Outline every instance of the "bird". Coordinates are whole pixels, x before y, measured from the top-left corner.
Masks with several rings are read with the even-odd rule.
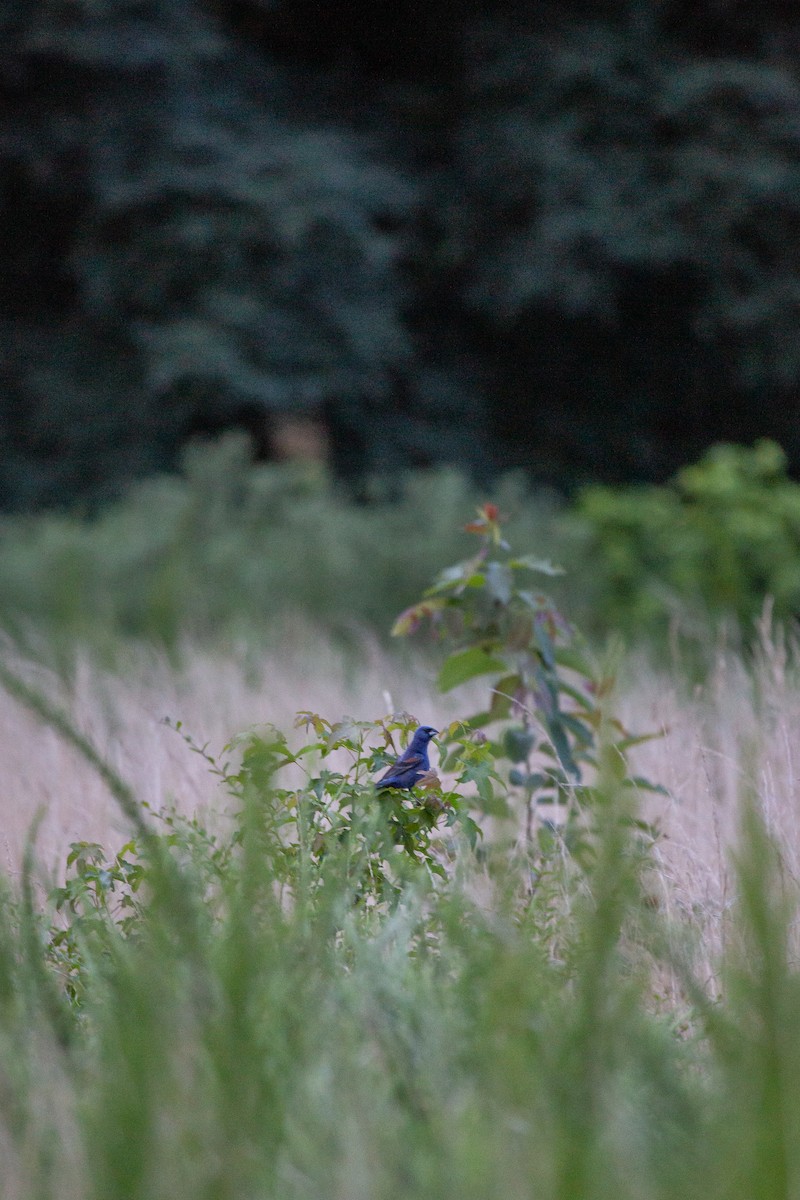
[[[380,791],[388,788],[411,789],[430,769],[428,746],[431,739],[439,731],[431,726],[424,725],[417,728],[408,746],[377,782],[375,786]]]

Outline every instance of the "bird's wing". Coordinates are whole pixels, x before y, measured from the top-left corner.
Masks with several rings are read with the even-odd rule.
[[[422,753],[406,750],[384,774],[378,781],[379,784],[398,774],[404,774],[415,769],[423,769],[427,766],[425,755]]]

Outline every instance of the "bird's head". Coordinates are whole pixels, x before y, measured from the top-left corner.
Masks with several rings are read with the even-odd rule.
[[[427,745],[432,738],[439,732],[432,726],[422,725],[415,731],[413,740],[418,745]]]

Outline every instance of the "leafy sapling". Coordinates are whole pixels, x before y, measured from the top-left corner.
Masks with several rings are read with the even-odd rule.
[[[608,743],[623,765],[622,786],[650,786],[628,773],[626,751],[636,741],[607,710],[614,681],[595,670],[580,636],[547,595],[533,587],[532,577],[561,575],[561,569],[532,555],[515,555],[503,537],[498,506],[486,503],[464,530],[481,540],[475,555],[442,571],[422,599],[399,615],[391,632],[396,636],[410,635],[426,621],[449,652],[439,672],[438,685],[443,693],[484,675],[492,681],[486,707],[466,717],[460,732],[455,725],[445,735],[448,740],[458,731],[458,741],[445,761],[446,770],[460,764],[462,780],[477,784],[477,807],[487,814],[501,814],[508,808],[495,785],[524,797],[526,836],[531,845],[538,827],[537,812],[562,812],[574,841],[581,815],[596,806],[595,780],[601,741]],[[487,738],[494,762],[508,762],[505,786],[484,754],[473,764],[477,749],[463,738],[463,728],[473,731],[491,730]]]

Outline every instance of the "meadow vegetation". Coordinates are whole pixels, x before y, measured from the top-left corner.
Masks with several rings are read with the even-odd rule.
[[[592,652],[550,598],[552,564],[517,551],[532,545],[486,504],[471,523],[471,553],[443,572],[440,558],[398,619],[394,632],[415,634],[416,649],[397,652],[365,633],[359,650],[295,615],[273,645],[239,639],[118,642],[112,660],[76,643],[63,675],[7,646],[0,666],[5,864],[0,927],[0,1135],[3,1195],[28,1198],[363,1197],[764,1198],[795,1196],[800,1119],[795,1080],[800,1041],[797,964],[800,833],[794,735],[800,713],[799,647],[764,616],[745,656],[717,639],[703,683],[690,686],[680,661],[657,667],[641,652]],[[370,783],[419,721],[439,728],[437,774],[411,793],[376,796]]]
[[[185,453],[182,475],[158,476],[136,486],[124,499],[91,515],[77,512],[5,517],[0,528],[0,613],[4,627],[21,637],[32,624],[68,638],[114,645],[120,636],[146,638],[171,646],[188,634],[216,641],[269,636],[282,616],[299,612],[336,630],[387,630],[396,613],[422,590],[442,564],[456,558],[465,541],[461,526],[478,499],[474,486],[458,472],[445,470],[409,475],[403,493],[388,491],[377,482],[358,505],[332,479],[321,464],[251,464],[251,445],[244,436],[230,435],[213,444],[198,443]],[[511,517],[510,531],[517,543],[540,547],[547,542],[548,502],[528,502],[522,478],[509,477],[497,497]]]
[[[231,434],[218,441],[193,444],[185,453],[182,474],[156,476],[133,487],[125,497],[90,514],[79,510],[0,517],[0,625],[36,655],[78,642],[114,655],[123,639],[144,639],[175,651],[185,637],[216,645],[279,643],[286,618],[303,617],[356,644],[370,634],[383,640],[397,612],[414,602],[441,566],[467,553],[463,517],[488,497],[464,475],[448,469],[410,472],[401,483],[372,480],[356,502],[319,463],[253,463],[248,438]],[[548,591],[589,637],[600,645],[611,631],[658,654],[678,639],[703,667],[708,665],[707,649],[724,623],[748,642],[767,595],[779,620],[792,619],[800,604],[800,486],[788,477],[785,456],[775,443],[763,441],[752,447],[720,446],[662,486],[586,487],[568,501],[554,493],[531,490],[521,474],[506,474],[493,490],[510,543],[569,569],[548,581]]]
[[[643,640],[663,641],[672,622],[697,642],[708,641],[709,628],[728,617],[748,643],[767,596],[775,616],[782,622],[794,618],[800,610],[800,485],[788,476],[786,456],[776,443],[763,439],[751,447],[720,445],[712,447],[699,462],[686,466],[664,486],[586,487],[581,493],[568,517],[576,539],[571,563],[583,554],[588,586],[587,603],[597,622]]]

